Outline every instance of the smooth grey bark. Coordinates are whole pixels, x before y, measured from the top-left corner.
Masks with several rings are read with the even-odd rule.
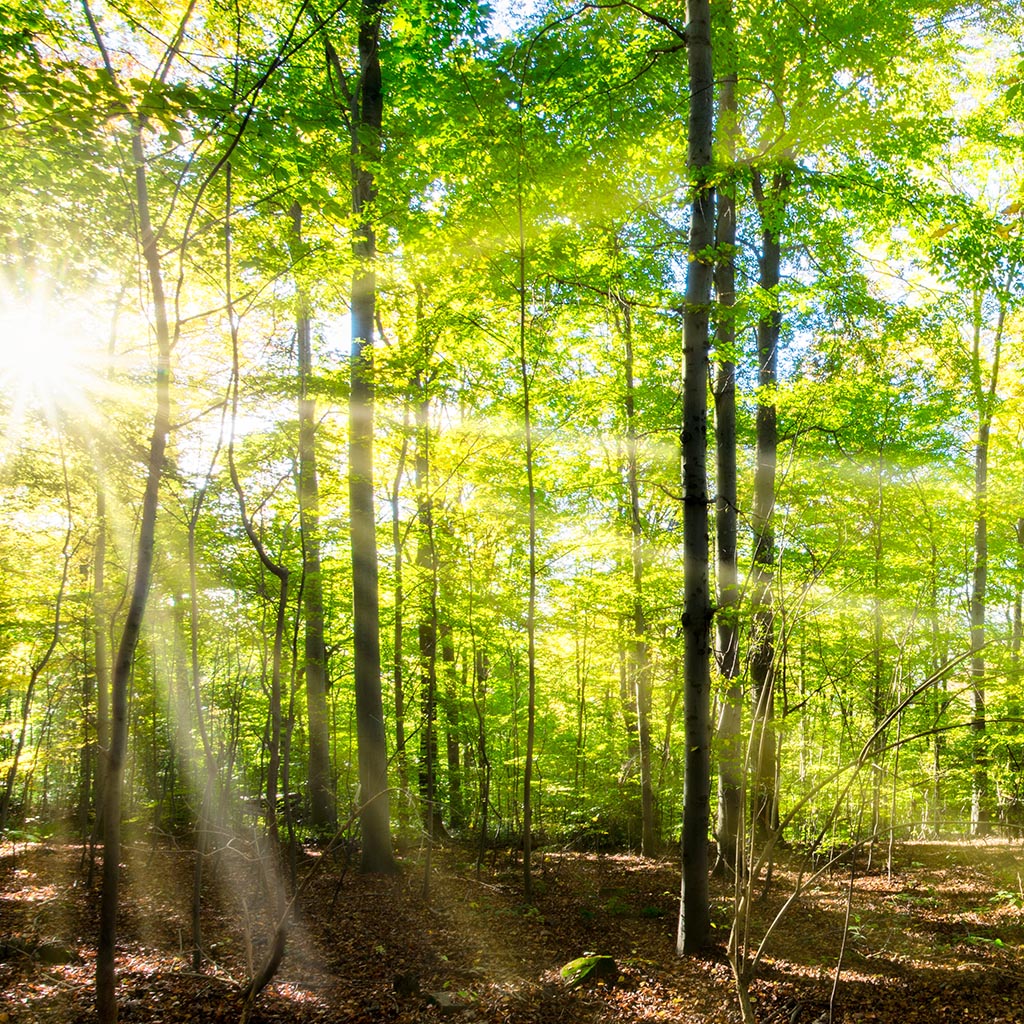
[[[110,742],[107,753],[102,813],[103,829],[103,866],[96,973],[96,1008],[100,1024],[115,1024],[118,1018],[115,969],[116,922],[119,899],[121,836],[121,809],[128,730],[128,693],[133,661],[141,633],[150,586],[154,556],[159,487],[163,471],[170,420],[170,360],[171,342],[160,254],[150,212],[146,163],[142,140],[142,125],[136,122],[132,130],[135,208],[143,259],[148,276],[157,347],[154,420],[147,461],[147,476],[143,497],[135,557],[135,576],[113,667],[111,686]]]
[[[751,629],[749,663],[753,687],[752,767],[753,827],[762,840],[773,833],[778,825],[776,733],[774,722],[775,688],[775,615],[773,594],[776,553],[774,517],[778,438],[775,396],[781,316],[777,303],[781,261],[781,228],[787,179],[783,172],[774,172],[769,192],[765,192],[761,171],[752,168],[752,186],[761,224],[761,249],[759,287],[768,308],[757,324],[758,366],[758,399],[756,419],[756,457],[752,519],[753,559],[751,574]]]
[[[641,851],[643,856],[653,857],[657,851],[654,792],[652,777],[651,729],[652,687],[651,668],[646,635],[647,628],[643,597],[644,553],[643,525],[640,508],[638,455],[639,443],[636,421],[632,313],[628,303],[617,297],[617,321],[624,348],[624,407],[626,422],[626,464],[629,501],[630,546],[632,575],[631,616],[632,631],[627,647],[627,667],[630,677],[630,690],[635,696],[637,742],[640,767],[641,793]]]
[[[376,190],[373,167],[380,155],[383,109],[382,74],[379,49],[382,0],[365,0],[360,7],[358,37],[359,73],[352,93],[351,132],[352,204],[355,221],[353,251],[356,265],[352,275],[349,425],[349,488],[353,589],[354,675],[360,790],[360,821],[362,837],[361,869],[365,872],[389,873],[397,870],[391,843],[386,739],[381,684],[378,571],[373,474],[375,380],[374,357],[376,298],[376,234],[372,219]]]
[[[717,189],[715,290],[717,303],[715,341],[717,367],[714,385],[716,468],[717,628],[717,666],[724,685],[717,727],[718,765],[718,809],[716,829],[719,859],[715,869],[743,873],[741,834],[743,822],[744,756],[742,741],[743,684],[741,679],[739,651],[739,609],[740,595],[737,553],[736,375],[735,282],[736,214],[735,177],[728,177]],[[719,127],[725,164],[730,172],[734,169],[736,146],[736,71],[734,66],[720,76],[719,99]],[[734,61],[734,31],[731,7],[721,19],[728,30],[725,42],[726,60]]]
[[[407,783],[408,769],[405,730],[405,683],[403,649],[404,641],[404,615],[405,595],[403,571],[404,539],[400,515],[401,482],[404,475],[408,450],[409,428],[409,405],[407,401],[403,405],[403,423],[399,456],[390,494],[392,545],[394,568],[394,608],[392,673],[395,713],[396,754],[400,789],[404,789]]]
[[[107,532],[106,495],[102,481],[98,481],[96,500],[97,530],[94,550],[91,604],[92,608],[95,686],[96,690],[96,744],[98,752],[93,788],[93,803],[98,817],[105,781],[106,764],[105,753],[109,746],[109,730],[110,674],[108,633],[109,625],[109,615],[106,602],[106,588],[105,579]]]
[[[231,428],[227,450],[229,474],[236,496],[243,529],[263,568],[277,580],[277,588],[270,679],[268,762],[265,789],[267,830],[274,841],[278,839],[277,802],[280,786],[282,747],[282,672],[284,643],[289,595],[290,572],[287,566],[271,557],[248,513],[243,489],[234,458],[234,433],[238,412],[240,375],[239,352],[239,323],[234,311],[232,284],[232,248],[231,215],[232,208],[231,167],[230,162],[226,166],[225,240],[225,280],[232,355],[231,399]]]
[[[202,895],[205,859],[208,846],[212,803],[214,798],[217,775],[217,768],[209,738],[200,688],[198,579],[197,574],[196,530],[205,494],[205,486],[197,495],[189,516],[187,541],[189,580],[190,676],[192,695],[195,705],[197,729],[202,747],[205,782],[195,829],[195,843],[191,913],[192,941],[192,970],[197,973],[201,970],[203,956],[202,915]]]
[[[430,399],[426,392],[426,384],[418,378],[421,395],[416,407],[417,440],[415,460],[418,530],[416,561],[420,573],[421,599],[418,639],[420,662],[421,708],[420,751],[418,779],[423,827],[431,838],[440,839],[446,835],[438,801],[437,674],[438,632],[438,569],[429,474],[430,469],[429,442]]]
[[[714,241],[714,191],[709,172],[712,158],[714,86],[710,29],[711,21],[709,0],[688,0],[686,36],[690,106],[688,130],[688,168],[693,191],[684,314],[684,387],[681,435],[684,512],[684,705],[686,746],[682,845],[681,902],[677,933],[677,952],[692,955],[706,948],[711,937],[708,885],[708,836],[710,813],[710,632],[712,616],[708,565],[707,398],[710,299],[713,269],[711,251]]]
[[[972,390],[977,418],[977,432],[975,440],[974,493],[975,528],[974,535],[974,560],[970,601],[972,779],[971,832],[978,837],[990,834],[992,822],[992,803],[986,716],[985,661],[984,657],[988,570],[988,467],[991,429],[997,397],[1001,350],[1007,310],[1007,299],[1000,295],[998,317],[993,340],[993,354],[987,381],[983,377],[981,345],[983,293],[979,290],[974,294],[971,363]]]
[[[439,625],[439,634],[441,661],[444,668],[444,693],[443,708],[445,720],[446,758],[448,793],[449,823],[453,830],[459,830],[465,825],[465,809],[463,804],[461,742],[461,731],[458,671],[451,622],[443,618]],[[464,662],[463,685],[467,674]],[[442,592],[442,599],[448,596]]]
[[[478,648],[474,628],[471,621],[471,627],[473,658],[473,682],[472,699],[477,722],[477,756],[479,768],[479,805],[480,809],[478,847],[476,874],[479,879],[487,844],[492,767],[488,752],[486,721],[486,707],[487,683],[490,673],[489,659],[484,651]]]
[[[316,402],[309,389],[312,370],[310,311],[307,294],[300,286],[297,291],[296,323],[298,372],[299,458],[297,485],[303,557],[304,662],[308,736],[307,782],[311,805],[311,823],[319,828],[332,828],[336,822],[335,796],[331,778],[327,696],[328,688],[319,520],[319,485],[316,452]],[[302,208],[296,201],[291,208],[294,240],[297,248],[302,244]]]
[[[883,603],[881,591],[885,533],[884,444],[880,444],[875,462],[876,488],[874,515],[872,524],[873,544],[873,582],[872,604],[873,626],[872,659],[873,666],[872,683],[872,726],[876,733],[877,756],[872,767],[872,834],[878,834],[881,826],[881,792],[887,735],[887,730],[882,724],[885,717],[889,693],[884,674],[883,625]],[[869,848],[869,864],[871,855]]]
[[[534,447],[529,366],[527,352],[526,271],[527,256],[522,184],[520,180],[517,192],[518,236],[519,352],[519,366],[523,400],[523,419],[528,500],[528,597],[526,626],[527,636],[527,736],[523,782],[523,891],[525,903],[532,902],[532,784],[534,761],[536,705],[536,633],[537,565],[536,495],[534,475]],[[520,151],[520,172],[523,155]]]

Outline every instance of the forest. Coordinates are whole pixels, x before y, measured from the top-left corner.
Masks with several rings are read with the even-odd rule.
[[[1016,0],[495,0],[73,0],[13,0],[0,22],[0,760],[0,1021],[330,1021],[627,1022],[1024,1021],[1024,886],[1018,865],[1024,820],[1024,11]]]

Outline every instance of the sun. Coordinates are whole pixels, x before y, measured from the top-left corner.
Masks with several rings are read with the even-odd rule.
[[[41,406],[47,414],[63,411],[70,412],[85,402],[87,387],[95,361],[95,341],[83,318],[77,318],[61,306],[40,300],[20,304],[0,303],[0,390],[14,407]]]

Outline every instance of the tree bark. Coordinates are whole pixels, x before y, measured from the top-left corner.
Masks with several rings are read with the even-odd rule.
[[[742,873],[743,774],[742,723],[743,686],[740,676],[738,611],[740,598],[738,579],[737,534],[735,261],[736,235],[736,179],[728,178],[717,189],[715,290],[717,299],[716,345],[717,369],[714,387],[716,464],[717,630],[717,668],[725,686],[717,726],[718,754],[718,802],[717,831],[719,861],[716,869]],[[719,127],[727,170],[730,175],[735,167],[736,137],[736,70],[734,64],[734,29],[731,9],[728,4],[722,17],[725,57],[730,69],[720,76]]]
[[[132,137],[136,213],[143,256],[149,278],[157,346],[154,423],[148,454],[146,479],[136,552],[135,578],[113,668],[111,700],[110,744],[107,755],[103,812],[103,867],[96,974],[96,1001],[99,1024],[117,1024],[115,963],[116,921],[119,899],[119,875],[122,789],[128,730],[128,692],[133,660],[141,632],[150,585],[154,553],[159,486],[163,470],[170,417],[170,334],[160,255],[150,213],[147,176],[141,125],[133,126]]]
[[[777,305],[781,258],[780,239],[786,177],[780,172],[774,174],[770,194],[765,194],[760,170],[753,168],[752,184],[763,231],[759,287],[770,310],[761,316],[757,328],[759,389],[756,422],[756,458],[752,523],[754,551],[751,578],[751,619],[750,664],[754,701],[751,746],[753,774],[753,826],[761,839],[773,834],[778,824],[776,736],[774,725],[775,682],[775,630],[773,596],[775,564],[774,512],[778,441],[775,396],[781,315]]]
[[[407,784],[408,770],[405,731],[405,703],[403,646],[404,642],[404,613],[405,597],[403,573],[403,533],[399,511],[402,479],[404,475],[408,448],[409,422],[409,405],[407,401],[403,405],[403,419],[401,447],[390,496],[392,537],[392,548],[394,563],[394,610],[392,675],[394,695],[395,717],[396,754],[399,778],[398,787],[403,790]]]
[[[683,817],[681,903],[677,935],[677,952],[691,955],[705,948],[711,939],[708,888],[708,832],[710,812],[710,629],[712,615],[708,573],[707,394],[709,359],[709,314],[712,273],[711,248],[714,241],[714,194],[709,173],[712,158],[714,88],[708,0],[688,0],[686,33],[690,103],[688,145],[688,166],[693,189],[684,324],[684,359],[685,373],[681,435],[684,508],[684,704],[686,749]]]
[[[646,635],[647,629],[643,598],[644,544],[639,492],[638,437],[636,422],[634,366],[631,310],[628,302],[618,299],[619,327],[624,347],[624,405],[626,421],[626,461],[631,544],[632,592],[632,632],[627,649],[627,668],[631,678],[630,691],[635,694],[636,718],[641,787],[641,853],[648,858],[656,855],[656,838],[654,792],[652,779],[651,730],[652,691],[651,669]]]
[[[92,604],[96,697],[96,745],[98,750],[93,791],[93,803],[98,818],[103,797],[106,769],[106,752],[109,746],[109,708],[111,687],[108,646],[108,615],[105,590],[106,546],[107,540],[106,496],[103,482],[98,480],[96,497],[97,529],[93,566]]]
[[[524,901],[529,904],[532,900],[532,784],[535,738],[536,700],[536,627],[537,571],[536,491],[534,477],[534,449],[529,367],[527,355],[526,268],[527,257],[522,185],[520,179],[517,194],[518,235],[519,355],[520,380],[523,396],[523,418],[528,499],[528,598],[526,628],[527,634],[527,669],[528,673],[526,757],[523,778],[523,871]],[[520,172],[524,154],[520,151]]]
[[[972,384],[978,421],[975,449],[974,486],[975,527],[974,538],[974,561],[970,602],[971,687],[972,709],[972,780],[971,833],[979,837],[990,833],[992,818],[986,714],[985,664],[984,649],[985,644],[988,565],[988,533],[987,522],[989,445],[999,376],[1001,348],[1006,316],[1006,299],[1001,297],[993,345],[993,357],[987,381],[983,381],[981,347],[982,325],[982,294],[977,291],[974,303],[974,326],[971,359]]]
[[[420,754],[418,778],[423,827],[432,839],[444,838],[446,834],[441,815],[437,789],[438,749],[437,726],[438,571],[429,476],[429,435],[430,401],[425,392],[426,385],[420,379],[421,396],[416,408],[417,438],[415,468],[419,528],[416,560],[419,571],[422,598],[418,631],[420,662],[421,699]]]
[[[386,742],[380,672],[378,568],[373,484],[374,348],[376,301],[376,234],[371,218],[376,193],[373,165],[380,155],[383,103],[379,41],[382,0],[364,0],[360,8],[358,38],[359,76],[353,94],[351,149],[353,211],[356,223],[353,246],[356,265],[352,278],[351,301],[352,344],[350,362],[349,437],[349,484],[353,590],[354,668],[360,788],[360,820],[362,835],[361,869],[366,872],[392,872],[397,869],[391,844]]]
[[[243,529],[263,568],[278,581],[270,676],[268,762],[265,789],[267,831],[275,842],[278,838],[277,807],[281,768],[282,724],[282,697],[281,682],[290,572],[284,564],[271,558],[247,511],[244,492],[234,457],[234,435],[238,414],[240,371],[239,348],[239,322],[234,310],[231,219],[232,211],[231,163],[225,166],[226,182],[225,223],[225,281],[232,356],[231,399],[231,430],[228,447],[228,466],[230,478],[236,494]],[[265,595],[265,588],[261,586],[261,594]]]
[[[312,370],[309,308],[307,295],[300,285],[297,291],[297,317],[299,448],[299,466],[297,484],[303,556],[304,652],[309,754],[307,779],[313,826],[332,829],[337,819],[330,767],[327,696],[328,687],[319,527],[319,486],[316,455],[316,402],[309,392],[309,382]],[[297,202],[292,206],[293,228],[296,245],[301,246],[302,218],[301,208]]]
[[[451,621],[442,620],[440,627],[441,660],[444,667],[444,677],[445,687],[443,704],[445,719],[449,822],[453,831],[461,830],[465,823],[465,812],[463,804],[461,750],[460,734],[461,729],[458,676],[455,647],[453,642]]]

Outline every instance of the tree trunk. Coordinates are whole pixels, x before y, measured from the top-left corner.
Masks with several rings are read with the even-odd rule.
[[[465,813],[463,805],[461,754],[458,674],[455,649],[452,637],[452,628],[450,622],[444,620],[440,626],[441,658],[444,669],[445,692],[443,705],[445,717],[446,745],[446,759],[448,790],[449,822],[453,830],[459,830],[465,825]]]
[[[396,756],[399,779],[398,786],[401,791],[406,787],[408,772],[404,718],[405,712],[404,669],[403,649],[404,641],[404,607],[405,599],[403,573],[403,534],[399,512],[402,480],[404,474],[408,448],[409,422],[409,405],[407,401],[403,405],[403,422],[401,446],[390,498],[392,517],[392,546],[394,565],[394,601],[393,658],[392,671],[395,713]]]
[[[94,554],[92,596],[93,634],[95,665],[96,707],[96,745],[98,750],[93,791],[93,803],[98,819],[103,797],[106,768],[106,755],[109,745],[109,724],[110,680],[108,642],[108,614],[105,596],[105,571],[107,534],[106,511],[106,497],[103,481],[98,481],[96,502],[97,518],[97,533]]]
[[[116,922],[119,899],[120,834],[122,789],[128,730],[128,690],[133,660],[141,632],[152,573],[159,486],[163,470],[170,417],[170,334],[158,242],[152,226],[141,126],[133,126],[132,151],[135,167],[135,209],[152,298],[157,347],[154,425],[149,448],[146,480],[136,551],[135,578],[113,668],[111,699],[111,732],[106,764],[106,775],[102,815],[104,848],[96,974],[96,1003],[99,1024],[117,1024],[115,962]]]
[[[299,466],[297,484],[303,555],[303,599],[305,618],[304,655],[309,752],[307,780],[311,806],[311,820],[315,827],[332,829],[336,820],[334,793],[331,779],[327,697],[328,688],[319,528],[319,487],[315,446],[316,424],[316,402],[309,392],[309,381],[312,369],[308,298],[300,286],[297,291],[297,316],[299,448]],[[297,202],[292,207],[295,243],[301,247],[301,208]]]
[[[765,196],[760,170],[753,168],[752,183],[762,227],[762,247],[759,287],[770,310],[761,317],[757,326],[759,391],[756,421],[756,458],[752,523],[754,551],[751,578],[751,615],[750,668],[754,693],[753,724],[751,743],[753,775],[753,822],[756,833],[763,839],[774,832],[778,824],[776,736],[774,724],[775,683],[775,632],[773,594],[775,563],[774,510],[777,458],[777,427],[775,394],[781,315],[777,306],[781,256],[780,238],[786,177],[781,173],[774,174],[770,195]]]
[[[535,734],[536,702],[536,626],[537,570],[536,494],[534,478],[534,458],[530,384],[531,378],[527,356],[526,289],[526,242],[522,187],[520,180],[517,195],[517,206],[519,237],[518,258],[519,326],[519,359],[520,379],[523,396],[523,416],[528,502],[528,598],[526,627],[527,635],[527,669],[528,673],[526,758],[523,776],[523,865],[524,899],[526,903],[532,902],[532,787]],[[525,155],[520,151],[520,169]]]
[[[972,781],[971,832],[978,837],[990,834],[992,818],[988,744],[986,722],[985,659],[983,651],[985,643],[988,564],[988,538],[987,523],[989,443],[999,375],[1001,347],[1006,317],[1006,300],[1001,298],[993,346],[993,356],[987,382],[982,381],[981,335],[982,331],[982,295],[977,291],[974,304],[974,327],[971,360],[972,383],[978,419],[978,428],[975,447],[974,500],[975,514],[974,561],[970,601],[971,683],[972,711]]]
[[[649,858],[656,854],[655,810],[652,777],[651,732],[652,689],[651,670],[646,634],[646,620],[643,602],[644,543],[639,494],[638,441],[636,422],[631,310],[629,304],[619,298],[618,303],[621,320],[617,317],[624,346],[624,401],[626,424],[627,483],[629,495],[629,517],[631,542],[632,592],[632,631],[627,650],[627,665],[631,680],[630,690],[635,694],[638,747],[640,767],[642,824],[641,853]]]
[[[416,409],[417,440],[415,466],[419,529],[416,560],[419,571],[422,598],[418,632],[421,687],[421,709],[419,785],[423,827],[432,839],[444,838],[445,832],[438,801],[437,784],[438,754],[437,713],[438,571],[429,476],[429,435],[430,401],[420,380],[423,393]]]
[[[228,447],[228,465],[230,478],[237,497],[240,517],[244,531],[263,568],[278,581],[270,676],[268,763],[265,790],[267,831],[275,842],[278,837],[277,810],[281,765],[282,723],[282,697],[281,682],[290,572],[284,564],[273,560],[266,549],[247,512],[244,493],[234,458],[234,434],[238,411],[238,395],[240,379],[238,320],[234,311],[232,283],[232,244],[231,223],[232,205],[231,166],[229,162],[226,166],[225,240],[225,281],[232,355],[232,391],[231,432]]]
[[[737,500],[735,372],[736,368],[735,289],[736,205],[735,180],[730,177],[717,191],[715,288],[717,299],[716,345],[717,369],[714,387],[716,464],[717,630],[717,666],[725,687],[717,727],[718,753],[718,803],[717,832],[719,861],[715,869],[742,872],[743,773],[742,724],[743,685],[740,676],[739,643],[739,597],[737,550]],[[731,172],[735,164],[736,134],[736,71],[734,65],[721,77],[719,107],[720,129],[727,169]],[[730,64],[734,61],[734,32],[731,9],[727,6],[722,18],[729,33],[721,50]]]
[[[712,266],[707,254],[714,241],[714,195],[709,176],[712,154],[714,89],[708,0],[688,0],[686,33],[690,102],[688,144],[688,166],[693,189],[684,326],[684,360],[685,372],[681,437],[684,508],[684,656],[685,774],[683,820],[681,902],[677,936],[677,952],[691,955],[705,948],[711,939],[708,891],[708,834],[710,810],[710,629],[712,615],[708,573],[707,402],[706,392],[709,362],[709,314]]]
[[[479,838],[477,866],[477,876],[479,877],[487,841],[488,831],[488,815],[490,804],[490,785],[492,768],[488,753],[486,722],[486,707],[487,683],[490,673],[489,660],[485,652],[477,648],[474,637],[473,651],[474,669],[473,703],[477,721],[477,755],[479,763]]]
[[[353,590],[354,667],[360,789],[360,819],[362,835],[361,870],[368,872],[392,872],[397,869],[391,844],[386,742],[380,672],[378,571],[373,483],[374,345],[376,301],[376,233],[370,217],[376,191],[372,166],[380,154],[383,103],[379,40],[382,0],[364,0],[361,6],[358,37],[359,75],[353,95],[351,150],[353,211],[355,218],[353,253],[356,263],[352,279],[351,304],[352,337],[349,412],[349,484]]]
[[[204,866],[208,843],[218,768],[210,743],[200,688],[198,581],[197,576],[196,531],[206,490],[205,485],[198,494],[190,513],[187,544],[189,577],[190,682],[196,714],[196,724],[202,746],[204,777],[204,787],[195,827],[195,842],[191,914],[192,936],[192,969],[197,974],[202,966],[202,897]]]
[[[881,796],[887,732],[884,724],[888,702],[887,687],[885,683],[883,642],[884,637],[883,608],[881,586],[884,552],[884,529],[885,507],[884,476],[884,453],[881,445],[877,453],[876,466],[876,491],[875,514],[873,526],[873,591],[872,598],[873,630],[872,658],[873,662],[872,697],[872,726],[875,736],[874,743],[876,754],[872,761],[872,835],[878,835],[881,825]]]

